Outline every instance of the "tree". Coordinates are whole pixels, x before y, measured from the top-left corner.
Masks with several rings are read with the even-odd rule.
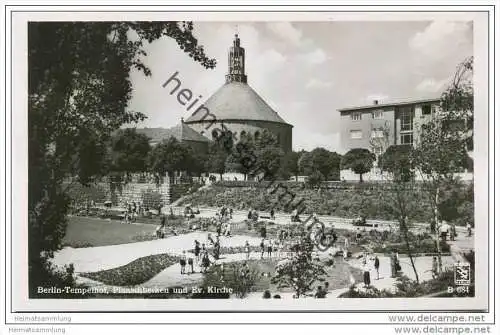
[[[336,180],[340,180],[340,168],[341,156],[335,152],[331,152],[323,148],[316,148],[310,152],[305,152],[300,158],[299,163],[299,168],[301,172],[308,176],[312,175],[316,171],[320,172],[325,178],[331,177]]]
[[[226,167],[225,167],[228,154],[226,150],[217,143],[211,143],[209,146],[208,156],[206,161],[206,165],[205,169],[209,172],[219,173],[221,180],[223,173],[224,175]]]
[[[148,170],[147,162],[147,158],[151,148],[149,144],[149,139],[146,135],[137,133],[136,129],[128,128],[116,132],[112,137],[111,142],[111,161],[113,171],[124,173],[124,174],[144,172]]]
[[[263,173],[264,174],[263,178],[267,180],[276,178],[283,164],[284,153],[278,143],[277,138],[273,134],[266,130],[263,131],[263,132],[254,138],[254,147],[255,149],[254,154],[256,158],[256,163],[252,170],[252,174],[259,173]]]
[[[29,186],[28,199],[29,221],[29,264],[30,294],[34,294],[37,285],[50,275],[52,269],[47,261],[61,246],[67,222],[68,199],[62,183],[67,175],[77,176],[80,182],[86,183],[93,175],[102,171],[104,156],[99,152],[112,133],[124,124],[143,120],[146,115],[126,109],[132,93],[132,86],[129,75],[131,69],[138,70],[148,77],[152,73],[144,63],[145,45],[163,37],[173,38],[188,55],[208,69],[215,67],[215,60],[208,58],[194,36],[191,22],[29,22],[28,27],[28,116]],[[92,148],[99,148],[97,156],[93,154]]]
[[[349,150],[343,157],[341,164],[343,169],[351,169],[354,173],[359,174],[360,178],[360,183],[363,182],[362,175],[370,171],[373,167],[373,163],[375,160],[375,155],[367,149],[361,148],[357,148]]]
[[[412,158],[419,173],[424,183],[424,189],[428,195],[429,202],[434,210],[434,216],[432,224],[438,249],[438,271],[442,272],[442,264],[439,239],[439,228],[442,223],[442,213],[440,213],[440,204],[443,198],[442,191],[446,185],[454,182],[456,172],[462,172],[468,165],[468,147],[472,133],[472,125],[470,121],[473,117],[473,95],[471,78],[473,69],[472,58],[468,58],[458,66],[456,73],[451,84],[441,96],[440,109],[436,111],[429,121],[421,126],[420,133]]]
[[[381,170],[392,174],[393,179],[404,181],[410,181],[413,177],[413,164],[411,160],[411,154],[413,147],[410,145],[392,145],[379,157],[378,161],[378,165]]]
[[[286,153],[283,159],[282,170],[281,175],[286,176],[292,175],[295,176],[296,180],[298,180],[298,176],[300,172],[299,163],[300,158],[305,151],[296,152],[294,151],[293,151]]]
[[[246,180],[249,173],[256,168],[257,161],[256,150],[255,144],[252,135],[242,134],[238,143],[231,149],[226,161],[226,170],[231,171],[238,172],[243,174]]]
[[[313,258],[313,253],[314,245],[309,236],[303,236],[299,242],[292,247],[293,252],[291,257],[284,260],[276,265],[276,275],[271,279],[272,283],[277,284],[279,288],[288,287],[293,289],[296,297],[304,296],[306,293],[312,290],[312,285],[317,281],[323,281],[326,273],[322,264]]]
[[[370,141],[369,141],[372,152],[376,153],[376,155],[379,155],[387,150],[390,145],[390,132],[391,126],[389,121],[386,121],[382,124],[378,124],[372,125],[372,130],[371,128],[372,133],[378,134],[375,136],[371,136]]]
[[[191,156],[191,152],[187,146],[183,144],[173,137],[169,137],[171,138],[164,140],[153,148],[148,157],[148,164],[151,172],[155,174],[157,182],[159,184],[162,177],[168,174],[170,181],[173,182],[174,174],[177,171],[186,171],[192,158]]]

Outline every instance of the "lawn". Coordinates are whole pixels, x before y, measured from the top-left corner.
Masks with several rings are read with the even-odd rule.
[[[101,246],[130,243],[153,238],[156,226],[149,224],[123,224],[118,221],[101,219],[96,218],[71,216],[69,221],[65,236],[63,240],[63,245],[75,248]]]

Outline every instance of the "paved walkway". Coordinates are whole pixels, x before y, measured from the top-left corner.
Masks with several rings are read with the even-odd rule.
[[[194,245],[194,239],[208,246],[208,232],[197,231],[186,234],[157,240],[99,247],[81,248],[65,248],[56,253],[53,261],[55,265],[62,266],[73,262],[77,274],[83,272],[94,272],[122,266],[138,258],[156,254],[167,253],[173,255],[181,255],[182,251],[192,249]],[[180,275],[180,264],[175,264],[162,271],[145,283],[137,286],[146,287],[158,287],[187,286],[200,282],[202,278],[199,267],[195,267],[196,274]],[[450,266],[454,263],[461,260],[461,253],[474,249],[474,236],[468,237],[465,232],[459,230],[456,241],[450,241],[453,256],[443,257],[443,266]],[[396,280],[390,277],[390,262],[388,257],[380,255],[380,279],[376,281],[376,273],[373,267],[373,260],[367,261],[371,267],[371,284],[380,289],[392,289]],[[251,246],[259,246],[260,238],[242,235],[237,235],[230,237],[220,237],[221,247],[242,247],[247,240]],[[431,280],[432,257],[417,257],[415,261],[420,281]],[[410,278],[415,280],[413,271],[408,257],[400,257],[402,272]],[[238,254],[223,254],[220,263],[239,261],[247,258],[243,252]],[[84,282],[93,286],[100,286],[113,287],[82,277],[78,277],[78,282]],[[352,259],[348,263],[352,266],[360,269],[364,269],[361,259]],[[336,297],[348,289],[332,290],[328,297]],[[237,221],[243,221],[246,215],[237,212],[232,220]],[[251,259],[260,259],[260,253],[252,252]],[[262,298],[262,293],[251,294],[249,298]],[[292,293],[279,293],[284,298],[292,298]],[[207,215],[212,216],[213,212],[203,210],[201,216]],[[277,224],[285,224],[289,221],[279,218]],[[357,229],[351,225],[339,224],[348,228]],[[363,284],[358,282],[358,287],[362,288]],[[335,228],[341,228],[336,223]]]
[[[181,255],[183,250],[194,249],[194,240],[205,243],[208,247],[207,232],[193,232],[187,234],[176,236],[172,236],[164,239],[124,244],[85,248],[72,248],[68,247],[56,252],[53,261],[55,265],[62,266],[73,263],[75,267],[75,272],[94,272],[118,267],[129,263],[136,259],[150,255],[167,253],[173,255]],[[235,235],[231,237],[220,237],[221,247],[228,247],[243,246],[248,239],[250,246],[258,246],[260,243],[260,239],[255,237],[240,235]]]

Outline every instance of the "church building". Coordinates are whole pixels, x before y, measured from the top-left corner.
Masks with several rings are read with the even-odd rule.
[[[239,38],[236,34],[228,55],[228,73],[225,78],[225,84],[216,91],[203,105],[216,119],[216,124],[223,124],[225,128],[236,134],[236,138],[240,138],[242,134],[257,136],[265,130],[275,135],[284,152],[290,152],[292,148],[292,125],[287,123],[247,83],[247,76],[245,72],[245,49],[241,47]],[[194,112],[185,122],[190,128],[212,140],[211,129],[215,129],[214,118],[206,118],[207,114]]]

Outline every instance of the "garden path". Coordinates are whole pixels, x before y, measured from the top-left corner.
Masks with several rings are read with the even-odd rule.
[[[53,259],[53,263],[58,266],[63,266],[67,264],[73,263],[75,268],[75,272],[93,272],[115,268],[129,263],[138,258],[156,254],[167,253],[173,255],[181,255],[183,250],[194,249],[194,240],[205,243],[208,247],[207,232],[197,232],[199,231],[182,235],[172,236],[167,238],[141,242],[85,248],[72,248],[68,247],[56,252]],[[231,237],[221,237],[221,247],[228,247],[243,246],[248,239],[250,246],[258,246],[260,243],[260,239],[255,237],[240,235],[235,235]]]

